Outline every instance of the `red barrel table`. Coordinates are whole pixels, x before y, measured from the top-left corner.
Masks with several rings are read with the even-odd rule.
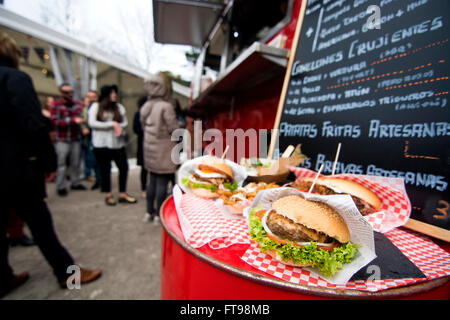
[[[172,196],[166,200],[161,209],[160,216],[163,229],[162,236],[161,287],[161,299],[192,300],[232,300],[255,299],[259,300],[316,299],[441,299],[450,300],[450,286],[449,277],[436,279],[407,286],[374,292],[351,290],[331,289],[293,284],[270,276],[252,267],[239,258],[247,251],[248,245],[234,245],[225,249],[215,250],[206,245],[198,249],[194,248],[185,242],[180,226],[173,199]],[[446,250],[450,251],[449,243],[434,241]]]

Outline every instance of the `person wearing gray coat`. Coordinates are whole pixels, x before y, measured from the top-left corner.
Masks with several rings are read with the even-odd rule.
[[[174,105],[170,103],[168,91],[163,78],[159,76],[155,75],[148,78],[143,83],[148,95],[148,100],[142,107],[140,111],[140,119],[144,134],[143,151],[144,149],[144,166],[150,173],[150,180],[147,189],[147,211],[145,219],[157,222],[159,219],[159,213],[161,206],[167,195],[167,188],[170,181],[174,179],[174,175],[178,167],[171,157],[172,150],[179,142],[170,140],[173,131],[179,128]],[[156,199],[156,208],[154,203]]]

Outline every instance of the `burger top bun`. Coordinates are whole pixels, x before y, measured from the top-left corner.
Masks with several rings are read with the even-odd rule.
[[[190,190],[197,196],[202,197],[200,198],[210,199],[217,198],[218,196],[218,194],[213,192],[210,190],[203,188],[195,188]]]
[[[323,203],[306,200],[299,196],[288,196],[279,199],[272,204],[272,208],[279,214],[284,216],[294,221],[295,222],[317,231],[322,232],[342,243],[350,242],[350,234],[347,226],[343,218],[331,207]]]
[[[218,172],[225,175],[231,180],[233,179],[233,174],[232,169],[228,166],[224,160],[217,158],[207,158],[199,164],[198,165],[198,169],[201,170],[210,170]]]
[[[378,212],[381,208],[381,202],[377,195],[370,190],[360,184],[353,182],[353,181],[336,178],[332,178],[322,177],[317,180],[317,183],[319,183],[329,187],[334,190],[342,193],[346,193],[357,197],[364,200],[377,210]]]

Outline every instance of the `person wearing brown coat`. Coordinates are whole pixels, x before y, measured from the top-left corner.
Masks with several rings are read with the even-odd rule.
[[[150,173],[150,180],[147,189],[147,211],[146,216],[151,220],[157,222],[159,219],[159,213],[161,206],[167,195],[167,188],[170,181],[174,179],[174,175],[178,166],[171,157],[172,151],[178,142],[171,140],[171,136],[174,130],[179,129],[175,108],[169,101],[169,96],[167,88],[163,78],[155,75],[150,77],[143,82],[149,98],[140,111],[140,118],[144,134],[144,141],[143,145],[144,155],[144,166]],[[156,208],[154,203],[156,199]]]

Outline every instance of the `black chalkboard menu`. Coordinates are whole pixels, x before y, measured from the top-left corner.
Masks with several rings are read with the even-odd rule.
[[[403,178],[413,207],[412,218],[449,230],[450,226],[449,190],[450,174],[450,112],[449,89],[450,59],[449,30],[450,0],[384,0],[380,1],[364,0],[309,0],[306,5],[297,47],[294,55],[288,84],[279,120],[279,149],[283,150],[289,145],[302,144],[302,152],[310,158],[301,165],[315,171],[324,164],[322,173],[331,174],[338,144],[342,143],[336,173],[353,173]]]

